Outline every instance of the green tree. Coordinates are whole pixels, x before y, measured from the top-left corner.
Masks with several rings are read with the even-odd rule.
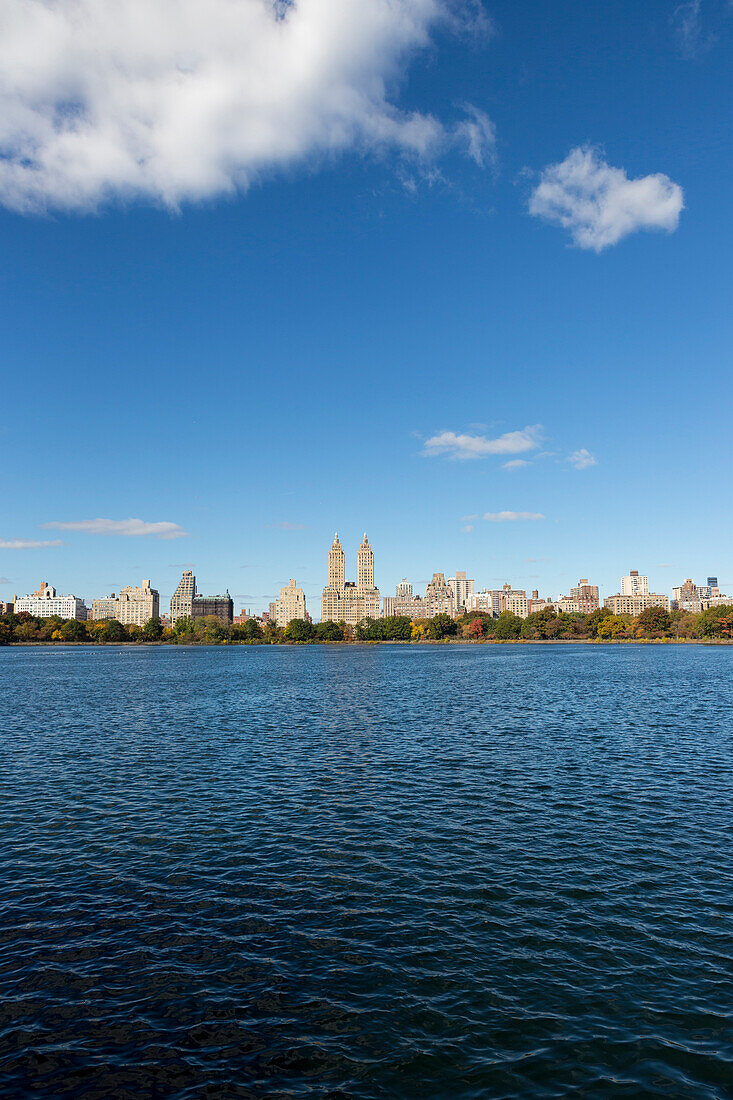
[[[671,623],[669,612],[664,608],[660,606],[651,606],[644,609],[635,620],[635,626],[643,631],[646,635],[662,635],[669,631]]]
[[[602,619],[597,628],[597,637],[606,639],[618,637],[626,630],[627,624],[625,620],[620,616],[609,615]]]
[[[236,641],[253,642],[262,640],[262,630],[259,622],[255,619],[247,619],[243,623],[235,624],[232,628],[232,639]]]
[[[508,610],[502,612],[496,620],[495,637],[500,640],[510,640],[519,638],[522,624],[522,619]]]
[[[456,634],[459,626],[455,620],[445,613],[441,613],[427,620],[426,635],[433,640],[440,640]]]
[[[182,616],[176,620],[172,627],[172,630],[175,637],[180,638],[194,634],[194,620],[189,616]]]
[[[317,624],[315,628],[316,638],[320,641],[329,641],[331,642],[343,640],[343,632],[339,624],[335,622],[327,620]]]
[[[84,622],[72,619],[64,622],[59,631],[63,642],[78,642],[87,640],[87,634]]]
[[[10,626],[4,619],[0,619],[0,646],[10,644],[12,637],[12,631]]]
[[[124,626],[117,619],[112,619],[103,621],[104,633],[101,640],[105,642],[116,644],[126,641],[128,636]]]
[[[596,637],[598,633],[598,628],[601,622],[612,614],[610,609],[604,606],[596,609],[587,615],[585,621],[585,628],[586,632],[589,637]]]
[[[39,635],[37,625],[31,620],[25,620],[18,623],[13,630],[15,640],[23,642],[38,640]]]
[[[150,641],[159,640],[163,631],[162,625],[159,617],[153,617],[145,623],[143,630],[143,636],[145,639]]]
[[[307,642],[311,640],[315,637],[316,632],[312,623],[306,620],[294,619],[287,625],[285,632],[288,641],[295,642]]]
[[[704,637],[733,637],[733,605],[722,605],[715,607],[711,607],[701,612],[698,616],[697,622],[700,635]]]

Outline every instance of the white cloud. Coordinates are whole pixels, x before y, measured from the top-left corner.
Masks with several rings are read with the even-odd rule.
[[[526,459],[513,459],[502,464],[502,468],[508,471],[516,471],[531,464]]]
[[[474,524],[469,524],[461,527],[461,533],[471,533],[474,529]]]
[[[685,58],[695,58],[713,46],[716,40],[714,35],[706,33],[703,28],[701,13],[701,0],[686,0],[675,8],[671,18],[673,30],[678,40],[681,51]]]
[[[483,517],[486,521],[497,522],[532,521],[541,520],[545,518],[544,514],[520,511],[503,511],[496,513],[485,513]]]
[[[493,127],[485,115],[471,107],[464,123],[449,126],[428,113],[399,109],[390,97],[405,72],[410,55],[429,45],[431,29],[442,22],[450,26],[464,2],[470,18],[481,20],[481,8],[467,0],[189,0],[2,0],[0,51],[0,202],[16,210],[91,209],[111,199],[144,198],[170,206],[245,189],[265,172],[287,167],[313,155],[330,156],[350,148],[360,152],[395,150],[421,159],[461,146],[480,164],[486,159],[493,142]]]
[[[585,448],[582,448],[573,452],[568,456],[567,461],[577,469],[580,470],[588,468],[597,464],[597,460],[593,454]]]
[[[444,431],[426,440],[424,446],[423,455],[434,456],[444,454],[453,459],[474,459],[491,455],[514,454],[524,452],[538,448],[541,437],[541,425],[533,425],[523,429],[506,433],[494,439],[479,435],[460,434],[450,431]]]
[[[573,149],[563,162],[546,167],[530,199],[529,213],[568,228],[575,243],[580,247],[598,252],[640,229],[657,229],[671,231],[677,228],[680,213],[683,208],[683,192],[680,186],[661,173],[629,179],[624,169],[611,167],[596,149],[587,146]]]
[[[62,540],[57,540],[44,541],[23,539],[14,539],[6,540],[0,539],[0,549],[14,549],[18,550],[57,547],[62,545]]]
[[[12,581],[8,578],[3,576],[1,577],[0,578],[0,585],[7,585],[12,583]]]
[[[495,163],[496,157],[496,129],[494,124],[486,113],[471,105],[466,105],[467,118],[456,126],[456,135],[465,141],[468,155],[479,167],[483,167],[488,163]]]
[[[99,518],[93,520],[64,522],[54,521],[39,525],[45,529],[54,529],[68,531],[76,531],[98,535],[115,535],[131,537],[152,536],[162,539],[174,539],[188,536],[187,532],[177,524],[168,521],[148,522],[139,519],[115,520]]]

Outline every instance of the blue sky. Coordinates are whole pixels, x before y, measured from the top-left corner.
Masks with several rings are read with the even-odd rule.
[[[53,72],[36,74],[45,95],[11,80],[4,115],[38,125],[35,149],[23,147],[25,122],[0,130],[1,317],[4,409],[0,431],[4,488],[0,536],[0,599],[34,589],[41,578],[88,599],[148,577],[167,600],[184,565],[193,565],[201,591],[231,591],[237,602],[260,610],[293,575],[317,612],[331,536],[339,530],[353,575],[358,542],[366,529],[375,550],[377,585],[388,594],[403,575],[420,588],[434,571],[467,570],[481,588],[505,581],[556,596],[587,575],[609,595],[631,567],[648,573],[655,591],[714,573],[733,590],[731,495],[730,133],[733,9],[727,2],[667,3],[498,2],[446,10],[438,0],[404,0],[410,31],[385,17],[377,32],[334,19],[329,3],[302,3],[315,9],[309,92],[269,105],[264,75],[240,58],[248,79],[226,105],[227,136],[209,123],[195,131],[196,87],[176,139],[153,136],[148,168],[129,167],[94,127],[104,112],[127,134],[127,99],[104,91],[107,63],[78,95],[90,129],[62,160],[57,148],[64,91]],[[354,91],[354,115],[334,120],[324,72],[338,69],[339,105]],[[226,74],[221,36],[212,35],[204,62]],[[283,56],[273,53],[277,86],[291,79],[294,55]],[[112,520],[112,533],[45,525],[85,523]],[[73,71],[61,26],[49,40]],[[269,127],[267,141],[252,151],[251,134]],[[544,517],[486,519],[504,512]],[[152,0],[163,14],[175,0]],[[113,527],[133,517],[144,526]]]

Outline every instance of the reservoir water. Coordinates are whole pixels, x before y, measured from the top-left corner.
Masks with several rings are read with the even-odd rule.
[[[450,1098],[651,1097],[733,1097],[733,646],[455,646],[0,648],[0,1095],[91,1098],[360,1097]]]

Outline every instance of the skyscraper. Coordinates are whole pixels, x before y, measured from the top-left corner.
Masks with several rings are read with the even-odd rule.
[[[357,582],[345,581],[345,555],[337,534],[336,534],[330,548],[328,558],[328,582],[323,591],[321,617],[323,621],[341,621],[353,625],[366,618],[380,618],[381,603],[379,590],[374,586],[374,558],[371,546],[365,533],[357,554]]]
[[[196,594],[196,579],[190,570],[185,570],[171,599],[170,606],[170,616],[172,626],[178,619],[192,616],[192,601]]]

